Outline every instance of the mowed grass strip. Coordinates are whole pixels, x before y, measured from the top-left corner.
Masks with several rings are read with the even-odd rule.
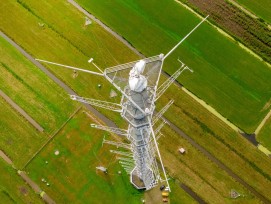
[[[239,3],[240,3],[240,5],[244,6],[244,8],[249,10],[250,11],[251,11],[259,17],[265,20],[270,24],[271,22],[271,14],[270,12],[271,8],[270,1],[266,0],[256,1],[248,0],[250,1],[244,0],[234,0]]]
[[[269,82],[271,75],[271,70],[267,65],[248,53],[208,24],[205,23],[183,43],[167,61],[164,70],[171,74],[179,67],[177,60],[178,57],[194,70],[192,77],[180,77],[179,81],[185,85],[188,89],[208,103],[224,116],[239,127],[248,132],[253,132],[257,125],[267,112],[267,110],[261,110],[270,97],[271,84]],[[147,2],[142,0],[136,1],[129,0],[129,1],[118,0],[112,1],[95,1],[77,0],[83,7],[95,15],[121,35],[131,43],[140,51],[146,55],[149,56],[161,53],[166,53],[200,21],[190,12],[173,1],[162,0],[158,3],[153,0]]]
[[[67,119],[71,113],[75,110],[76,104],[71,101],[67,93],[41,71],[29,61],[11,45],[4,39],[0,37],[0,53],[1,57],[0,62],[0,68],[1,72],[0,81],[0,89],[6,94],[25,111],[38,123],[45,129],[45,132],[50,134],[62,125]]]
[[[76,114],[57,135],[52,141],[31,163],[27,168],[30,176],[58,203],[140,203],[143,196],[143,192],[137,191],[129,182],[129,177],[121,167],[116,159],[116,155],[109,152],[110,148],[116,148],[108,145],[101,145],[104,135],[103,131],[92,129],[89,124],[94,122],[85,114],[83,109]],[[99,165],[108,168],[108,173],[106,174],[96,169]],[[43,178],[51,185],[49,187],[40,180]],[[53,153],[57,150],[61,153],[57,156]],[[123,173],[118,174],[118,170]],[[48,160],[48,164],[44,163]]]
[[[1,203],[7,204],[20,203],[33,203],[38,204],[43,202],[39,196],[39,195],[35,194],[33,190],[16,174],[16,170],[9,166],[0,158],[0,173],[1,171],[0,178],[0,199]]]
[[[17,168],[22,167],[27,161],[38,149],[48,137],[43,133],[41,133],[34,129],[32,125],[29,123],[21,116],[8,104],[0,96],[0,105],[1,109],[0,114],[0,126],[1,132],[0,143],[0,147],[11,159],[14,163]]]
[[[267,150],[271,150],[271,116],[266,122],[265,124],[257,136],[257,140],[261,142],[261,144],[265,147],[269,149]]]

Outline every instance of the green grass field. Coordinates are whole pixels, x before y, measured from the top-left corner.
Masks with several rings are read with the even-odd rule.
[[[261,130],[257,136],[257,140],[261,142],[261,144],[265,147],[269,149],[267,150],[271,150],[271,116],[266,122],[266,123]]]
[[[208,159],[200,152],[196,149],[187,141],[174,132],[167,127],[162,130],[164,136],[159,141],[161,154],[164,160],[165,166],[168,170],[170,175],[180,180],[188,186],[195,192],[199,195],[208,203],[227,203],[231,202],[235,203],[257,203],[259,202],[250,192],[243,188],[240,184],[235,181],[224,171],[215,164]],[[235,201],[232,201],[229,196],[230,189],[235,189],[245,197]],[[178,151],[179,147],[184,147],[187,151],[185,155],[181,155]],[[174,191],[171,196],[174,197]]]
[[[64,128],[59,132],[55,138],[35,159],[27,168],[30,173],[29,175],[58,203],[126,203],[128,199],[130,203],[139,203],[143,194],[133,188],[129,182],[129,178],[117,162],[115,155],[109,152],[109,145],[102,148],[103,132],[98,130],[93,130],[89,125],[92,121],[82,110],[71,119]],[[96,167],[101,165],[108,167],[108,175],[95,169]],[[44,177],[50,184],[49,188],[40,180]],[[60,150],[59,156],[54,155],[54,150]],[[119,170],[123,171],[121,175],[117,174]],[[44,163],[48,160],[48,164]]]
[[[112,203],[112,200],[125,204],[128,198],[131,203],[140,203],[143,194],[133,188],[129,182],[127,174],[117,175],[119,170],[124,171],[118,164],[115,156],[109,152],[109,149],[114,149],[116,148],[108,145],[102,146],[103,132],[98,130],[94,130],[90,128],[89,124],[93,122],[82,110],[75,115],[59,133],[55,138],[33,161],[26,169],[31,177],[51,196],[59,203],[71,202],[78,203]],[[230,189],[233,188],[247,196],[235,202],[258,203],[257,199],[220,169],[196,150],[186,141],[167,128],[162,132],[173,137],[161,139],[162,153],[165,159],[165,163],[173,179],[179,179],[188,185],[205,200],[212,203],[226,203],[230,201],[229,194]],[[185,203],[190,203],[192,200],[186,193],[181,190],[177,183],[172,181],[173,190],[171,195],[173,203],[178,203],[177,200],[181,200]],[[178,154],[177,149],[179,145],[184,145],[189,151],[187,155],[182,159]],[[108,167],[108,175],[95,170],[95,167],[100,165]],[[44,177],[50,184],[49,188],[40,180]],[[53,155],[56,150],[61,151],[59,156]],[[176,158],[173,163],[169,157]],[[151,192],[146,192],[146,197]],[[199,188],[198,183],[202,183]],[[106,193],[106,197],[101,196]],[[48,164],[44,163],[48,160]],[[200,167],[201,171],[197,171]]]
[[[0,37],[0,53],[1,57],[0,62],[0,68],[1,72],[0,81],[0,89],[6,94],[43,127],[46,133],[51,134],[63,124],[68,118],[71,113],[75,111],[76,105],[70,99],[66,92],[48,77],[21,54],[4,39]]]
[[[176,87],[170,87],[165,97],[161,99],[164,105],[169,99],[169,97],[175,99],[174,105],[170,109],[165,115],[168,119],[176,125],[199,144],[211,153],[245,181],[267,197],[268,197],[268,190],[271,184],[271,169],[270,158],[267,157],[254,146],[241,136],[211,114],[204,108],[200,106],[188,96],[180,90],[178,95],[176,95]],[[255,178],[252,181],[251,178]]]
[[[16,203],[20,204],[27,203],[34,203],[36,204],[43,203],[39,197],[39,195],[36,195],[29,186],[27,186],[23,180],[17,175],[15,170],[11,167],[7,166],[7,164],[0,157],[0,202],[4,204],[12,204]]]
[[[270,24],[271,22],[271,14],[270,12],[271,8],[270,1],[266,0],[257,1],[249,0],[235,0],[243,6],[250,11],[251,11],[259,17],[265,20]]]
[[[128,49],[94,23],[88,28],[83,28],[84,16],[70,5],[61,1],[41,1],[37,2],[33,0],[22,5],[13,1],[8,1],[2,4],[0,15],[4,20],[0,22],[0,28],[33,55],[37,57],[81,67],[89,67],[89,69],[96,70],[87,64],[87,60],[94,55],[98,65],[108,66],[133,60],[138,58]],[[93,167],[99,163],[92,150],[98,155],[101,161],[107,163],[113,157],[108,151],[109,146],[99,150],[103,133],[89,128],[89,123],[83,115],[77,115],[33,161],[28,167],[31,178],[35,179],[48,194],[58,201],[65,201],[78,199],[80,203],[84,197],[96,198],[96,194],[105,189],[109,198],[120,198],[120,193],[123,193],[122,197],[130,199],[135,202],[139,201],[143,195],[134,190],[130,185],[126,176],[121,180],[113,175],[108,178],[103,175],[93,171]],[[239,135],[233,131],[175,86],[172,86],[158,104],[158,108],[171,98],[175,98],[175,105],[167,112],[167,117],[203,146],[258,191],[267,196],[269,195],[271,166],[269,159]],[[232,202],[227,198],[230,188],[235,188],[247,196],[235,203],[254,203],[259,201],[249,193],[249,192],[233,180],[223,171],[190,146],[187,141],[180,139],[170,131],[165,129],[165,138],[161,138],[162,155],[171,176],[183,182],[211,203]],[[78,77],[74,79],[70,70],[48,66],[54,73],[81,95],[100,99],[107,100],[111,86],[107,87],[107,83],[99,78],[80,73]],[[183,190],[178,190],[178,185],[174,183],[172,188],[176,190],[172,195],[172,201],[181,200],[185,203],[191,203],[191,199]],[[180,158],[175,151],[178,144],[188,148],[188,157]],[[106,112],[107,116],[121,126],[125,124],[119,115]],[[52,184],[49,188],[40,181],[43,176]],[[120,168],[114,161],[109,168],[114,172]],[[56,148],[62,153],[57,157],[53,154]],[[45,23],[45,27],[42,28],[38,26],[39,21]],[[102,90],[97,88],[98,82],[103,84]],[[182,76],[190,80],[191,74]],[[18,140],[27,133],[18,135]],[[45,160],[49,160],[49,165],[45,164]],[[12,128],[12,122],[7,122]],[[100,186],[95,182],[101,182]],[[13,9],[15,13],[11,16]],[[21,145],[25,145],[23,141]]]
[[[271,85],[269,82],[271,75],[271,70],[265,64],[243,50],[237,44],[221,34],[209,25],[205,23],[194,33],[185,42],[168,60],[165,66],[165,70],[171,74],[176,70],[178,66],[177,57],[182,60],[195,71],[190,77],[180,77],[179,81],[185,85],[192,92],[204,100],[232,122],[242,129],[248,132],[253,132],[260,121],[268,111],[263,109],[264,105],[270,100],[270,93]],[[102,2],[97,0],[91,1],[77,0],[82,6],[95,15],[121,35],[131,43],[140,51],[148,56],[167,52],[200,21],[196,16],[173,1],[169,1],[163,0],[158,3],[154,0],[150,1],[127,1],[119,0]]]
[[[0,103],[1,107],[0,116],[0,126],[1,132],[0,143],[0,147],[13,161],[16,167],[20,168],[24,165],[38,149],[42,144],[48,137],[47,135],[37,132],[32,126],[32,125],[25,121],[25,119],[21,116],[13,109],[0,97]]]

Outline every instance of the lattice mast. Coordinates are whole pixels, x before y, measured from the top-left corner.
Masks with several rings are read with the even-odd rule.
[[[155,108],[155,102],[167,89],[184,70],[192,70],[181,62],[181,67],[158,88],[158,85],[164,61],[196,28],[208,18],[207,16],[173,48],[165,55],[161,54],[160,55],[108,68],[103,71],[94,63],[92,57],[89,61],[101,72],[95,72],[74,67],[60,64],[44,60],[37,59],[35,60],[93,74],[103,76],[121,92],[122,96],[120,104],[80,97],[75,95],[71,95],[71,99],[109,110],[120,112],[121,116],[130,124],[127,130],[99,125],[91,124],[91,127],[96,128],[118,134],[126,137],[130,144],[109,141],[104,139],[103,143],[117,146],[127,150],[123,151],[110,150],[110,152],[120,155],[120,163],[130,175],[130,181],[136,188],[149,190],[155,186],[159,181],[166,181],[167,185],[170,191],[167,177],[158,147],[157,141],[161,135],[160,130],[166,122],[162,116],[174,101],[170,101],[159,113],[154,114]],[[164,179],[160,175],[156,157],[160,160]],[[153,131],[153,126],[160,120],[160,125]]]

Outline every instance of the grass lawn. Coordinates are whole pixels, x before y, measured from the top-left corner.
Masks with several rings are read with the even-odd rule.
[[[270,11],[271,9],[270,1],[268,0],[255,1],[251,0],[235,0],[247,9],[251,11],[257,15],[259,17],[265,20],[270,24],[271,22],[271,15]]]
[[[269,150],[271,150],[271,116],[266,122],[265,124],[257,136],[257,140],[260,141],[261,144]]]
[[[0,114],[0,127],[1,131],[0,144],[0,149],[4,151],[11,159],[14,163],[17,168],[21,168],[27,161],[38,149],[46,140],[48,136],[35,130],[30,123],[29,123],[21,116],[0,97],[0,105],[1,109]]]
[[[43,203],[39,195],[35,194],[33,190],[27,185],[25,183],[16,173],[16,172],[13,168],[9,166],[0,158],[0,199],[1,203],[6,204],[12,204],[16,203],[20,204],[27,203],[34,203],[36,204]]]
[[[28,60],[3,38],[0,38],[0,53],[1,57],[0,62],[0,68],[1,72],[0,81],[0,89],[6,94],[25,111],[38,123],[43,127],[46,133],[50,134],[62,125],[76,108],[76,104],[72,102],[66,92],[48,77],[40,70]]]
[[[178,57],[195,70],[191,77],[180,77],[179,81],[185,85],[192,92],[204,100],[232,122],[242,129],[248,132],[253,132],[260,121],[265,115],[268,110],[262,108],[269,101],[270,97],[271,84],[269,82],[271,75],[271,71],[266,64],[260,61],[253,56],[249,54],[235,43],[217,31],[205,22],[201,27],[186,40],[167,61],[165,65],[165,71],[171,74],[176,70],[179,65],[177,61]],[[129,0],[102,1],[95,0],[91,1],[83,0],[77,0],[81,5],[100,19],[120,34],[131,43],[140,51],[148,56],[167,52],[200,21],[198,18],[174,1],[163,0],[158,3],[154,0],[148,2],[141,0],[137,1]]]
[[[103,132],[90,127],[91,119],[81,109],[56,136],[49,145],[44,148],[41,152],[26,169],[31,177],[58,203],[127,203],[128,199],[130,203],[140,203],[140,199],[143,198],[143,194],[135,189],[129,182],[129,178],[118,163],[115,155],[109,152],[109,149],[114,147],[106,145],[102,148]],[[95,169],[96,167],[101,165],[108,168],[108,175]],[[44,177],[50,184],[49,188],[40,180]],[[53,152],[57,150],[61,151],[57,157]],[[118,175],[118,171],[122,171],[122,175]],[[48,164],[44,163],[48,160]]]

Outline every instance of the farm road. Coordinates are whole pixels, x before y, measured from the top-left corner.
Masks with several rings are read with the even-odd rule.
[[[259,193],[252,187],[235,174],[235,173],[216,158],[208,152],[208,151],[198,144],[191,138],[179,129],[178,127],[171,123],[167,120],[172,128],[174,130],[181,136],[188,140],[191,144],[210,159],[215,163],[222,169],[226,171],[229,175],[248,189],[257,197],[265,203],[270,203],[268,199],[267,199]],[[0,31],[0,35],[9,42],[16,48],[28,59],[39,68],[48,76],[60,86],[70,94],[75,95],[77,95],[73,90],[60,80],[48,70],[40,63],[38,62],[30,55],[12,40],[10,38]],[[113,122],[107,118],[91,106],[87,104],[84,104],[87,109],[93,113],[96,117],[100,119],[107,125],[113,127],[117,127],[114,122]],[[119,36],[118,39],[121,38],[121,42],[125,41],[123,38],[113,31],[101,22],[96,19],[97,18],[91,15],[91,19],[99,22],[103,25],[100,26],[104,27],[104,26],[108,28],[108,29],[105,30],[111,30],[111,31],[108,32],[113,32],[115,36]],[[78,4],[71,0],[67,0],[71,3],[72,1],[81,12],[81,9],[88,13],[88,12],[81,8]],[[127,42],[125,43],[129,48],[133,48],[134,51],[135,49]],[[142,54],[137,51],[135,52],[142,56],[144,56]],[[178,86],[182,85],[176,82]],[[90,17],[90,13],[86,16]]]
[[[27,119],[29,123],[33,125],[38,131],[42,132],[45,130],[30,116],[19,106],[10,98],[0,89],[0,96],[4,98],[4,101],[5,99],[7,103],[8,103],[17,111],[26,119]],[[0,34],[1,36],[1,32]]]

